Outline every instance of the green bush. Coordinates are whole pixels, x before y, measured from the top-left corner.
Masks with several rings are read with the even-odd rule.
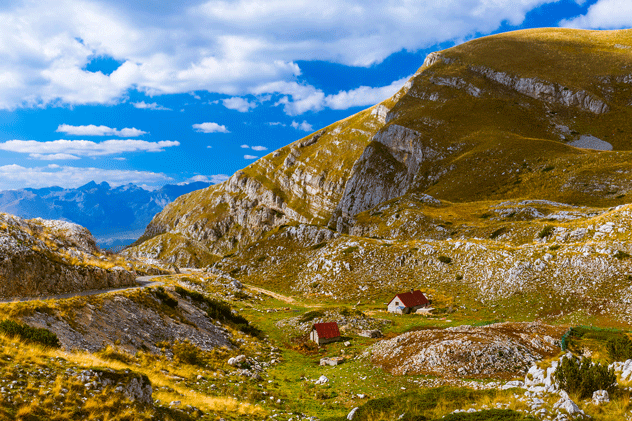
[[[178,306],[178,301],[166,293],[165,289],[161,286],[155,289],[154,292],[157,298],[163,302],[166,305],[170,307],[174,308]]]
[[[613,256],[618,259],[621,260],[626,259],[624,258],[629,258],[630,256],[629,254],[623,251],[619,250],[617,250],[614,254]]]
[[[50,347],[59,348],[61,344],[56,334],[44,328],[37,328],[24,324],[19,323],[12,320],[4,320],[0,322],[0,331],[10,337],[17,337],[27,342],[38,343]]]
[[[625,361],[632,358],[632,341],[626,335],[622,335],[617,337],[611,338],[607,341],[606,347],[609,356],[612,361]]]
[[[452,260],[451,258],[447,256],[442,255],[438,257],[438,259],[439,261],[445,264],[448,264],[452,262]]]
[[[227,303],[222,301],[211,299],[196,291],[191,291],[176,285],[175,290],[181,297],[189,297],[194,301],[206,305],[206,310],[208,317],[225,322],[229,323],[235,328],[246,334],[257,337],[261,337],[263,333],[258,329],[250,324],[249,321],[242,316],[235,313]]]
[[[609,369],[607,366],[600,363],[593,363],[588,357],[581,360],[574,357],[564,357],[555,372],[554,377],[560,388],[571,394],[576,394],[581,399],[590,398],[595,390],[606,390],[611,394],[616,386],[616,376],[613,369]]]
[[[538,237],[540,238],[544,238],[550,236],[553,232],[554,231],[554,227],[551,225],[547,225],[538,233]]]

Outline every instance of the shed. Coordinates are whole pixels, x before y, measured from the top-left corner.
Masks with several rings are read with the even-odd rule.
[[[310,334],[310,340],[316,342],[319,346],[327,343],[339,341],[341,340],[340,333],[338,326],[336,322],[330,322],[328,323],[317,323],[313,325]]]
[[[428,306],[430,302],[420,290],[411,290],[411,291],[395,295],[389,303],[387,308],[389,312],[403,314],[407,314]]]

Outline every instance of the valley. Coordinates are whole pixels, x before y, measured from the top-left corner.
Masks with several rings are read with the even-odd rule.
[[[266,155],[219,184],[181,194],[157,213],[137,240],[118,254],[101,250],[89,230],[68,222],[0,215],[0,415],[6,419],[175,420],[406,420],[410,421],[541,420],[632,420],[632,168],[632,107],[632,54],[620,45],[632,45],[632,30],[608,31],[536,29],[484,37],[429,55],[417,73],[391,98]],[[386,306],[398,293],[421,290],[432,308],[420,313],[389,313]],[[310,339],[311,332],[331,334],[334,341],[320,346]]]

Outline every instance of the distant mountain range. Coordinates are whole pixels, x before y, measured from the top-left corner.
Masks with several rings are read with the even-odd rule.
[[[139,237],[154,215],[159,212],[169,203],[181,195],[210,186],[210,183],[196,182],[180,185],[166,185],[158,190],[150,191],[133,184],[129,184],[113,188],[106,182],[98,184],[94,181],[75,189],[66,189],[59,187],[36,189],[29,188],[17,190],[0,191],[0,211],[26,218],[58,219],[73,222],[88,228],[96,238],[101,247],[110,247],[129,244]]]

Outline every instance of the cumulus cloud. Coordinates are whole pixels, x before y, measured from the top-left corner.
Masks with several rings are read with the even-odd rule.
[[[285,124],[281,122],[269,122],[265,124],[268,124],[266,125],[273,126],[277,126],[286,127],[286,124]]]
[[[244,98],[238,97],[230,97],[232,98],[223,99],[222,102],[225,107],[229,109],[236,110],[240,112],[247,112],[251,109],[253,109],[258,105],[254,102],[250,102]]]
[[[216,184],[220,183],[229,179],[229,176],[224,174],[216,174],[212,175],[196,175],[188,179],[184,182],[178,184],[186,184],[194,182],[205,182],[209,183]]]
[[[372,87],[364,86],[348,91],[341,91],[336,94],[327,95],[321,90],[309,85],[305,85],[294,82],[275,82],[255,87],[251,91],[258,94],[266,92],[278,94],[282,96],[274,105],[283,105],[285,113],[292,116],[299,115],[309,111],[319,111],[325,108],[338,109],[347,109],[353,107],[374,105],[394,95],[407,81],[412,76],[408,76],[381,87]],[[271,125],[279,125],[282,123],[267,123]]]
[[[84,136],[107,136],[130,137],[137,137],[148,133],[147,132],[134,128],[124,128],[120,130],[102,125],[98,126],[94,125],[86,125],[74,126],[66,124],[60,124],[56,131],[71,135]]]
[[[624,28],[632,26],[632,3],[628,0],[599,0],[588,8],[586,14],[568,20],[564,20],[559,24],[566,27],[590,29],[609,29]]]
[[[75,188],[92,181],[99,183],[104,181],[113,186],[131,183],[138,184],[163,184],[173,179],[164,174],[144,171],[122,170],[115,170],[89,167],[85,168],[69,166],[50,165],[43,167],[25,167],[17,165],[0,166],[0,190],[28,187],[37,188],[56,186],[67,188]]]
[[[301,123],[299,123],[295,121],[292,121],[291,126],[292,127],[298,130],[305,131],[312,131],[313,128],[311,124],[307,123],[305,120]]]
[[[212,122],[205,122],[198,124],[193,124],[192,126],[195,131],[203,133],[212,133],[216,132],[221,133],[230,133],[224,125],[220,125],[216,123]]]
[[[520,25],[527,13],[537,7],[556,0],[409,0],[403,3],[386,0],[324,0],[316,2],[306,0],[286,1],[226,0],[185,2],[173,7],[165,2],[158,8],[151,2],[68,0],[52,0],[48,2],[12,2],[0,8],[0,108],[9,109],[24,106],[91,104],[110,104],[122,101],[130,89],[136,89],[150,96],[201,91],[215,92],[236,97],[249,93],[251,88],[275,82],[291,83],[302,72],[296,62],[303,60],[322,60],[356,66],[370,66],[399,51],[414,51],[445,42],[460,41],[477,34],[490,33],[506,22],[510,25]],[[85,70],[92,57],[110,57],[123,64],[109,74]],[[600,0],[598,5],[621,5],[611,19],[623,19],[626,4],[625,0]],[[139,108],[160,110],[167,107],[142,102],[134,104]],[[301,108],[313,109],[306,97],[304,104],[297,104],[294,112],[299,113]],[[238,107],[238,111],[252,107],[242,102]],[[603,15],[595,6],[594,16]]]
[[[19,153],[28,154],[31,158],[43,160],[66,159],[76,159],[79,157],[93,157],[135,152],[162,152],[166,148],[180,145],[179,141],[167,141],[151,142],[134,139],[114,139],[101,142],[96,142],[85,140],[69,140],[61,139],[59,140],[42,142],[33,140],[12,140],[0,143],[0,150]]]
[[[253,160],[258,158],[258,156],[250,155],[244,155],[244,159],[249,160]]]
[[[151,103],[147,103],[143,101],[139,101],[141,102],[135,102],[131,104],[136,108],[140,109],[159,110],[168,111],[172,111],[172,109],[163,106],[158,104],[155,102]]]
[[[256,151],[264,151],[268,149],[267,147],[261,146],[250,146],[246,144],[242,144],[241,147],[242,148],[249,148]]]

